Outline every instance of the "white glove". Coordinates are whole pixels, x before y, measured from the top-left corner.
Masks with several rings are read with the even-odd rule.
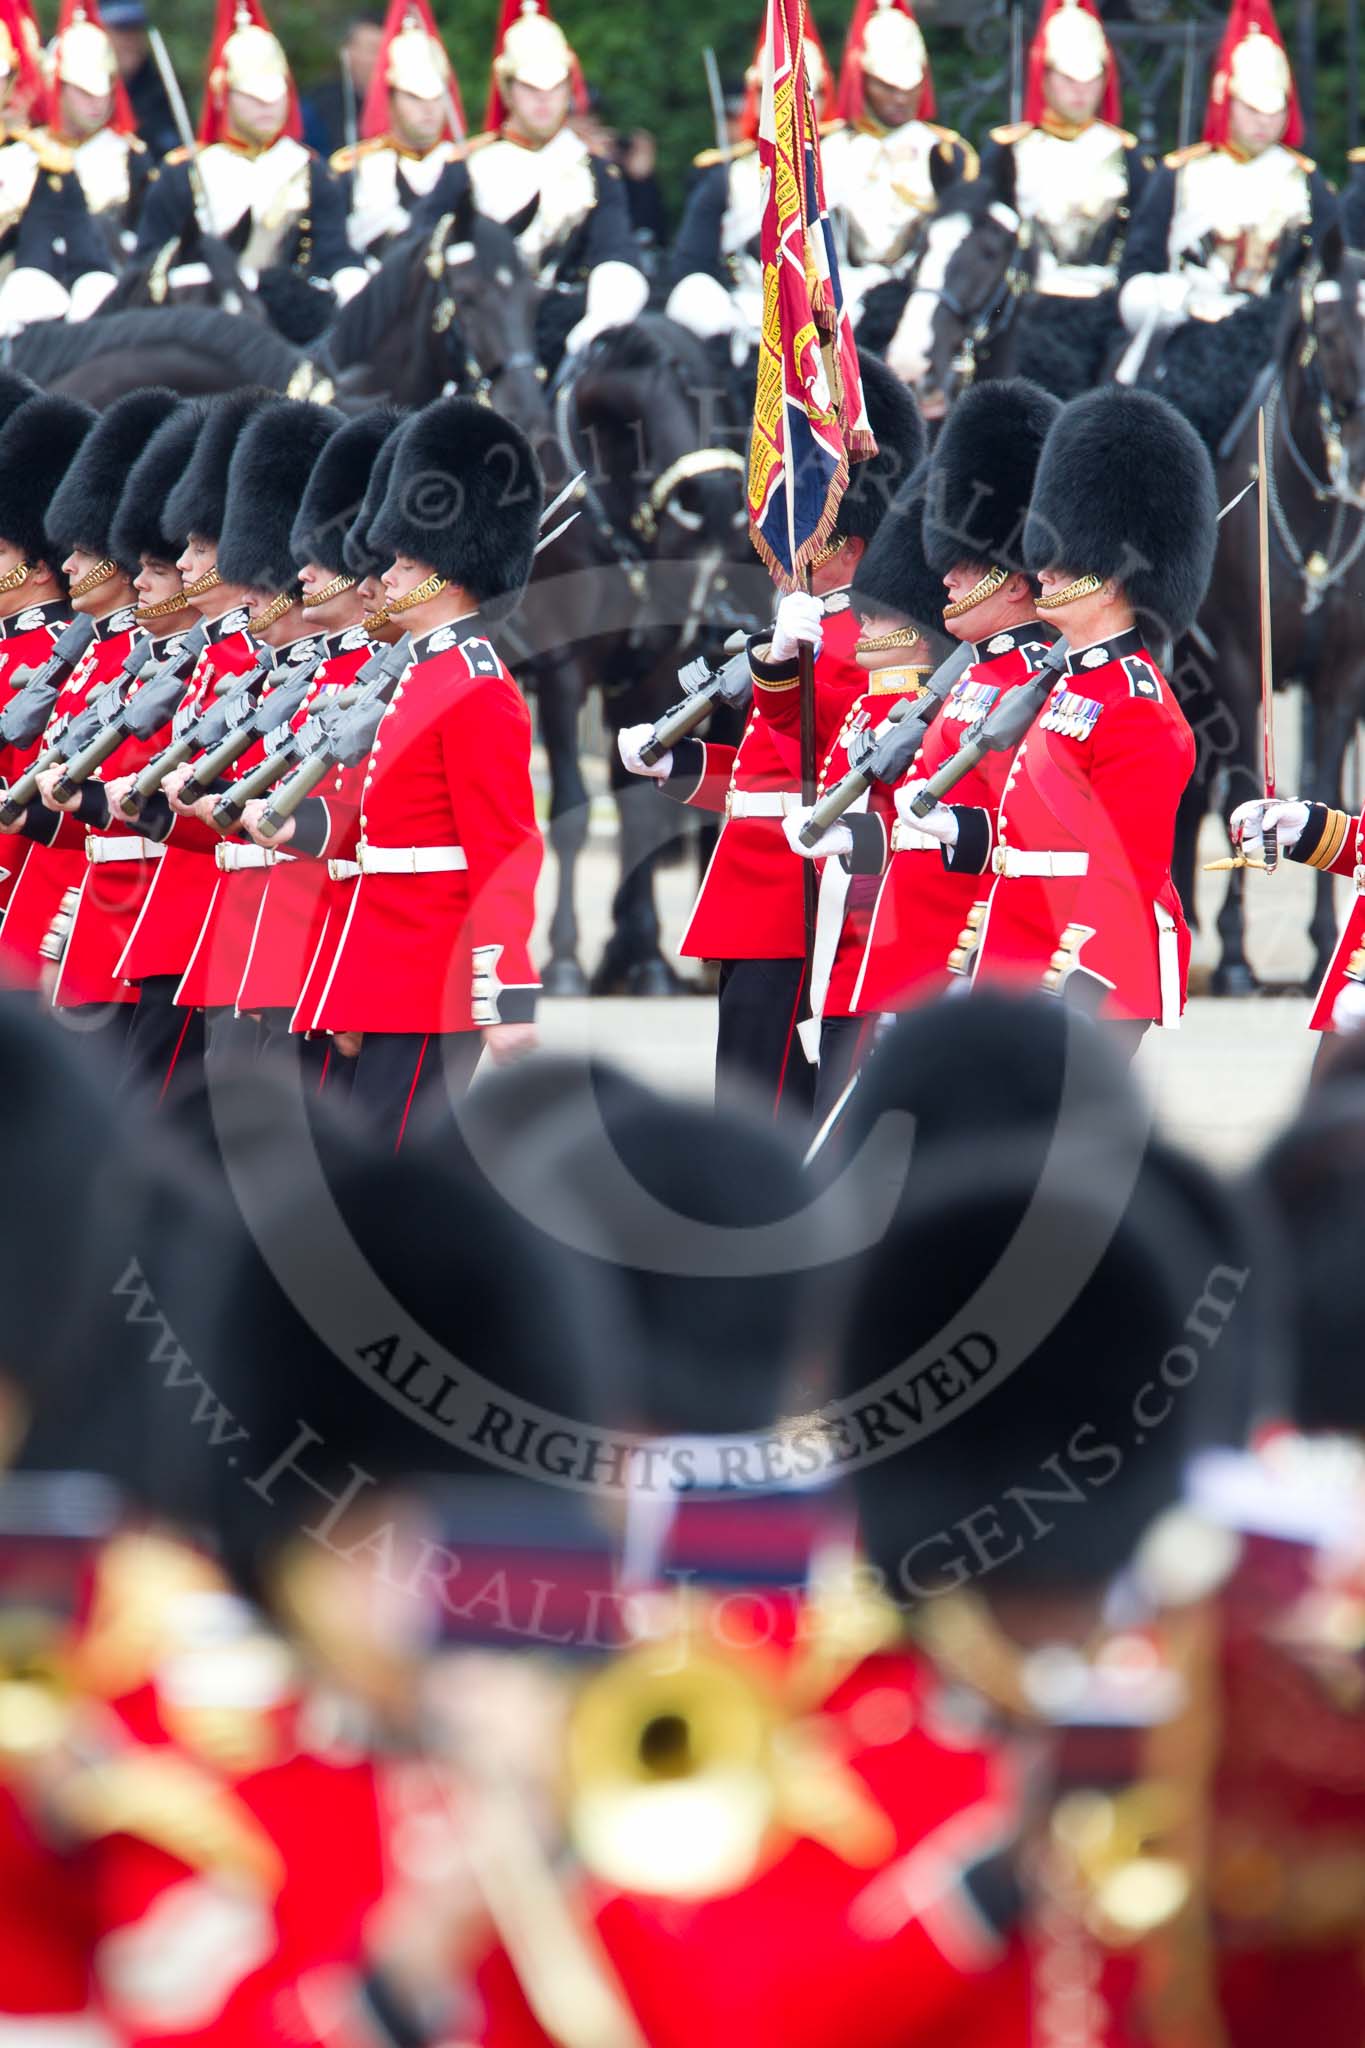
[[[641,749],[654,737],[655,727],[648,722],[621,729],[618,733],[618,751],[623,765],[629,773],[663,782],[671,773],[673,759],[672,750],[666,752],[653,764],[646,764],[641,757]]]
[[[1308,822],[1310,805],[1299,800],[1255,799],[1239,805],[1230,816],[1228,828],[1233,843],[1243,850],[1248,841],[1253,847],[1262,842],[1268,830],[1273,830],[1280,851],[1287,851],[1297,844]]]
[[[1333,1030],[1344,1035],[1365,1029],[1365,984],[1349,978],[1343,985],[1334,1002],[1331,1019]]]
[[[794,590],[783,597],[777,607],[770,647],[770,659],[775,663],[784,663],[796,658],[799,643],[810,644],[818,654],[822,643],[824,614],[821,600],[808,592]]]
[[[940,840],[948,848],[956,846],[959,835],[959,822],[952,808],[937,802],[925,817],[916,815],[911,807],[915,797],[927,786],[923,781],[913,780],[903,784],[896,790],[894,798],[896,813],[901,822]]]
[[[1130,334],[1139,334],[1151,323],[1158,331],[1172,328],[1184,318],[1187,303],[1196,282],[1190,273],[1151,272],[1134,274],[1122,287],[1119,298],[1119,311],[1123,324]]]
[[[839,856],[851,853],[853,848],[853,835],[850,826],[841,820],[826,828],[811,847],[801,841],[799,835],[811,816],[813,807],[801,806],[785,815],[782,821],[784,833],[793,851],[803,858],[814,859]]]

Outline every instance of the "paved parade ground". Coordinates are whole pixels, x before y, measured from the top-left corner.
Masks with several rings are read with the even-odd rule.
[[[1167,1133],[1211,1163],[1235,1168],[1247,1162],[1289,1115],[1302,1091],[1318,1041],[1305,1027],[1311,1004],[1303,995],[1278,994],[1227,1001],[1194,995],[1178,1033],[1151,1031],[1137,1063]],[[715,1025],[714,999],[702,995],[668,1000],[545,1001],[539,1010],[542,1040],[551,1049],[593,1050],[662,1087],[702,1096],[711,1088]],[[1287,862],[1273,880],[1252,879],[1247,949],[1259,974],[1275,983],[1303,979],[1312,969],[1306,930],[1314,879],[1308,870]],[[615,846],[608,803],[594,803],[593,833],[580,868],[579,898],[583,963],[590,972],[602,950],[615,874]],[[687,865],[664,870],[657,884],[666,955],[673,961],[695,884],[695,870]],[[1195,981],[1216,957],[1208,936],[1225,886],[1221,875],[1204,875],[1199,884],[1204,929],[1195,939]],[[543,958],[547,905],[556,880],[553,859],[548,859],[542,879],[537,957]],[[1202,859],[1212,859],[1228,850],[1212,820],[1205,829]],[[1349,885],[1339,884],[1339,915],[1345,916]],[[697,971],[691,962],[678,964],[689,977]]]

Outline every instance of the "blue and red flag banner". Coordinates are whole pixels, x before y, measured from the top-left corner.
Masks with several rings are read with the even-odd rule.
[[[851,323],[843,298],[833,233],[826,211],[817,117],[804,59],[805,0],[768,0],[758,144],[764,194],[760,249],[763,272],[763,308],[748,486],[751,539],[756,550],[783,587],[797,587],[811,558],[831,536],[852,462],[874,455],[877,446],[868,420]]]

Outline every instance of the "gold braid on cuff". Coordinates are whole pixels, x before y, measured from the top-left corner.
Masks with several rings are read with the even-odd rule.
[[[1037,597],[1037,608],[1041,611],[1056,609],[1097,592],[1103,587],[1103,579],[1096,574],[1086,573],[1057,591]]]
[[[447,585],[447,580],[434,573],[402,596],[388,600],[386,610],[389,616],[401,613],[438,595]]]
[[[961,617],[1001,589],[1012,572],[1003,566],[997,565],[989,569],[964,597],[946,606],[943,613],[944,621]]]
[[[341,573],[321,590],[303,596],[303,606],[305,610],[315,608],[355,587],[356,578]]]
[[[1336,809],[1328,809],[1322,833],[1312,854],[1308,856],[1305,864],[1320,870],[1329,870],[1338,857],[1355,822],[1351,815]]]
[[[80,598],[91,593],[118,573],[118,564],[110,558],[106,558],[101,561],[76,583],[70,586],[69,596],[73,599]]]

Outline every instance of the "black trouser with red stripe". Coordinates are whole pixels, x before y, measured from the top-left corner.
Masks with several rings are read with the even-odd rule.
[[[406,1136],[415,1135],[451,1109],[467,1090],[482,1050],[482,1032],[471,1030],[442,1034],[366,1032],[354,1065],[351,1099],[382,1141],[390,1142],[396,1151]]]
[[[795,1030],[804,1012],[804,961],[800,958],[723,961],[719,973],[716,1072],[716,1102],[737,1099],[772,1107],[773,1112],[808,1120],[812,1104],[815,1070],[806,1059]]]
[[[202,1069],[205,1046],[205,1019],[201,1009],[174,1006],[174,995],[182,977],[175,973],[145,977],[139,984],[139,999],[133,1007],[126,1040],[129,1079],[154,1091],[161,1098],[171,1089],[184,1090],[194,1086]]]

